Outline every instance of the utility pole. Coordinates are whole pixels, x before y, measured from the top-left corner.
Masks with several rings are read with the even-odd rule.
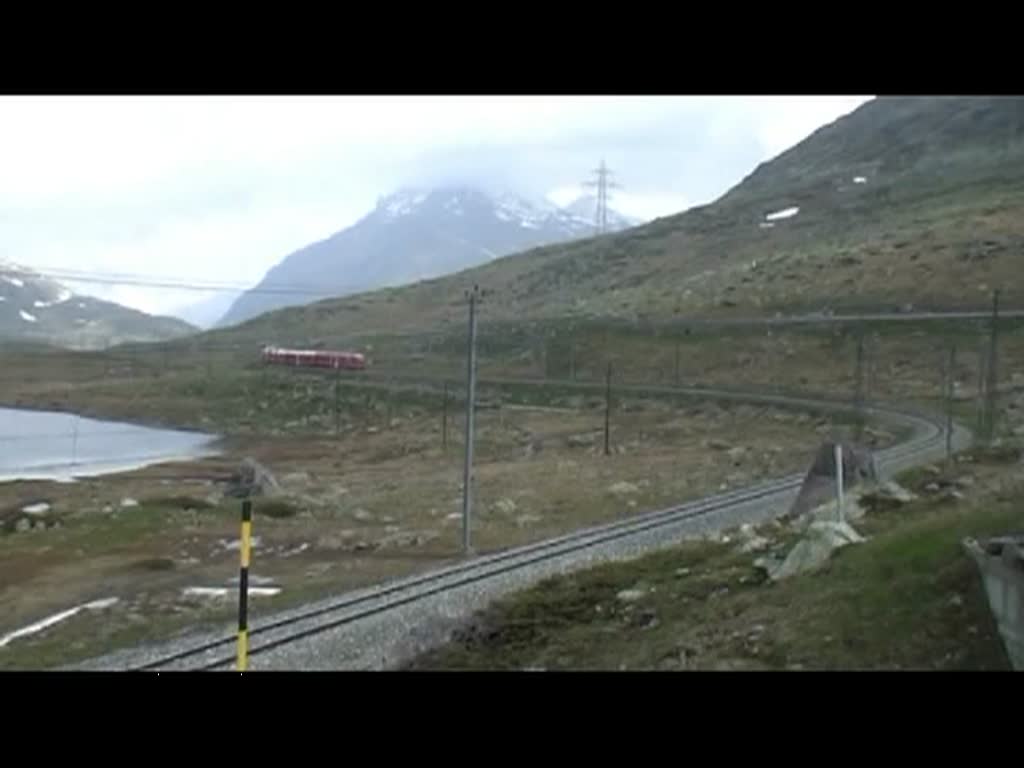
[[[836,488],[837,510],[838,522],[844,523],[844,477],[843,454],[841,442],[836,442],[834,446],[834,458],[836,482]]]
[[[991,441],[994,436],[997,412],[998,384],[997,361],[997,339],[999,298],[1000,290],[996,289],[993,294],[993,302],[988,357],[985,408],[984,436],[987,441]]]
[[[976,412],[979,437],[983,437],[984,433],[986,393],[986,363],[987,359],[986,346],[986,338],[982,335],[979,341],[978,362],[977,406]]]
[[[855,381],[856,437],[858,440],[862,437],[864,426],[865,417],[864,408],[864,343],[863,328],[858,328],[857,337]]]
[[[952,456],[953,405],[954,401],[956,348],[955,343],[949,346],[946,370],[946,432],[945,439],[946,459],[947,463],[951,462]]]
[[[467,291],[466,296],[469,301],[469,322],[467,364],[467,395],[465,436],[465,455],[463,493],[463,550],[465,555],[470,555],[470,529],[472,474],[474,435],[475,390],[476,380],[476,330],[477,326],[476,313],[477,303],[481,296],[480,288],[476,284],[471,291]]]
[[[335,435],[340,434],[340,367],[336,360],[335,365],[334,398],[334,417]]]
[[[598,235],[605,233],[607,229],[607,214],[608,190],[621,187],[611,180],[613,173],[606,165],[603,158],[599,167],[592,172],[597,177],[594,181],[585,182],[583,186],[591,188],[596,188],[597,196],[595,215],[595,228]]]
[[[448,417],[447,413],[448,405],[448,387],[447,382],[444,382],[443,387],[442,418],[442,447],[445,451],[447,447],[447,437]]]
[[[606,402],[604,426],[604,456],[610,455],[610,421],[612,365],[610,361],[607,363],[606,380]]]
[[[878,339],[877,334],[870,339],[870,343],[865,349],[865,399],[870,400],[878,389],[877,372],[877,359]]]

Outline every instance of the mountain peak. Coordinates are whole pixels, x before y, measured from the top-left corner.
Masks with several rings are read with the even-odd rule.
[[[429,195],[429,191],[416,188],[406,187],[379,199],[376,207],[376,211],[393,218],[410,213],[423,203]]]
[[[407,216],[421,214],[436,220],[445,220],[450,217],[493,217],[503,222],[530,229],[541,229],[550,224],[569,230],[568,234],[584,234],[585,221],[545,200],[533,199],[510,189],[478,185],[453,183],[431,187],[407,186],[379,199],[374,214],[382,217],[387,221],[394,221]]]
[[[546,201],[532,199],[512,189],[483,184],[449,183],[428,187],[407,185],[379,199],[375,208],[355,225],[289,255],[263,279],[267,284],[292,282],[304,285],[315,279],[325,290],[339,296],[386,286],[432,278],[484,263],[498,257],[544,245],[593,235],[593,223]],[[218,324],[222,325],[237,323],[273,308],[304,302],[255,292],[242,294]]]
[[[53,344],[74,348],[100,348],[125,341],[153,341],[185,335],[193,330],[190,326],[176,319],[155,317],[114,303],[76,294],[61,283],[33,269],[0,258],[0,337]]]

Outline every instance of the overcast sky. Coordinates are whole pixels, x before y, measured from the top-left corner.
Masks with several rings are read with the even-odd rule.
[[[152,276],[163,279],[251,286],[289,252],[353,224],[396,186],[485,181],[565,204],[579,194],[578,185],[604,157],[623,189],[613,198],[613,208],[645,219],[670,214],[717,198],[757,166],[868,99],[843,97],[0,97],[0,257],[34,268]],[[75,284],[74,288],[152,312],[167,313],[211,294],[144,287]]]

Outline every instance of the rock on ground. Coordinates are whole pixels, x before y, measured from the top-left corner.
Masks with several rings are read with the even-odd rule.
[[[586,433],[570,436],[567,440],[568,447],[588,447],[593,446],[596,442],[596,436],[591,433]]]
[[[617,593],[616,598],[620,601],[629,603],[638,601],[646,595],[645,591],[640,589],[626,589],[628,590],[623,590]]]
[[[253,496],[271,496],[280,493],[281,489],[277,480],[268,469],[252,458],[246,458],[230,480],[225,495],[238,497]]]
[[[903,504],[909,503],[913,501],[917,498],[914,494],[893,481],[889,481],[880,485],[876,493],[881,497]]]
[[[637,485],[624,481],[620,481],[610,486],[608,490],[614,495],[626,495],[638,493],[639,489]]]
[[[916,500],[917,496],[893,481],[889,481],[872,488],[865,488],[859,495],[860,503],[865,506],[880,505],[887,508],[898,507]]]
[[[493,506],[493,510],[501,514],[511,514],[515,512],[517,508],[515,503],[513,500],[506,498],[500,498]]]
[[[751,524],[745,524],[740,527],[739,534],[740,543],[739,551],[744,553],[757,552],[762,551],[772,545],[770,540],[758,534]]]
[[[782,563],[776,568],[768,568],[768,575],[775,582],[798,574],[812,571],[817,569],[831,558],[833,552],[851,544],[861,543],[866,540],[847,523],[816,521],[810,525],[806,537],[796,544]]]
[[[800,517],[822,504],[829,502],[834,495],[837,475],[835,457],[835,441],[827,440],[821,444],[807,473],[798,495],[791,508],[789,514]],[[840,441],[842,452],[842,466],[844,489],[851,490],[861,484],[877,480],[877,472],[873,455],[870,450],[847,442]]]
[[[368,511],[361,508],[354,511],[353,516],[354,519],[359,522],[370,522],[374,520],[373,515]]]
[[[829,501],[816,507],[797,520],[797,528],[805,528],[815,521],[827,522],[839,522],[838,500],[834,498]],[[867,488],[863,488],[843,496],[843,521],[854,521],[862,519],[866,513],[865,507],[861,502],[862,496],[872,492]]]

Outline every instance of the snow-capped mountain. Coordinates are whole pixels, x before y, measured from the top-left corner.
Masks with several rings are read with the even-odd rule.
[[[7,340],[37,341],[76,349],[95,349],[129,341],[154,341],[182,336],[194,332],[194,328],[175,318],[157,317],[107,301],[79,295],[60,283],[43,275],[5,260],[0,260],[0,338]]]
[[[545,201],[533,201],[508,191],[488,191],[474,186],[449,186],[429,189],[405,188],[379,200],[375,209],[354,225],[322,241],[311,244],[285,257],[253,290],[241,295],[218,325],[236,324],[273,309],[434,277],[475,266],[498,257],[539,246],[594,235],[593,218],[581,217]]]

